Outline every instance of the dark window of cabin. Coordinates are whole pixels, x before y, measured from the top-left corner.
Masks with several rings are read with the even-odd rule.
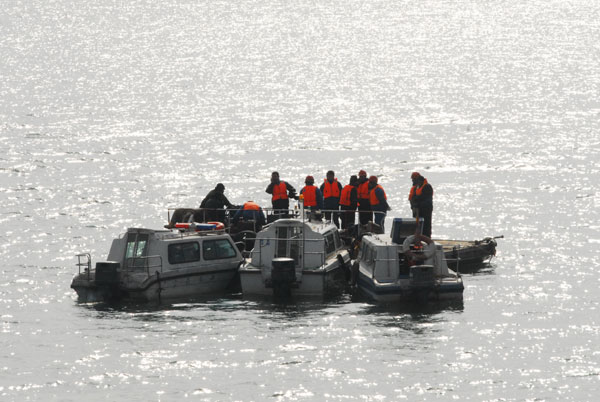
[[[233,245],[226,239],[216,239],[214,240],[204,240],[202,244],[203,258],[206,260],[224,259],[231,258],[235,257],[237,255]]]
[[[198,242],[187,242],[183,243],[170,244],[168,247],[168,259],[170,264],[179,264],[184,263],[195,262],[200,260],[200,250]]]
[[[331,253],[335,252],[336,248],[334,237],[334,233],[333,232],[329,232],[325,234],[325,250],[327,255],[331,254]]]

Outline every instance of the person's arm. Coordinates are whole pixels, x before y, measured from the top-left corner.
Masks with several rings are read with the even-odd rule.
[[[422,197],[425,198],[431,198],[433,195],[433,189],[431,185],[429,184],[425,185],[422,192]]]
[[[243,207],[237,210],[232,219],[232,222],[235,224],[239,220],[240,216],[241,215],[243,211]]]
[[[262,210],[262,208],[261,208],[257,211],[258,213],[258,223],[262,226],[266,224],[266,220],[264,214]]]
[[[375,194],[380,204],[387,210],[388,206],[389,207],[386,199],[385,198],[384,191],[380,188],[376,188],[375,190]]]
[[[357,206],[356,205],[358,204],[358,200],[357,191],[356,187],[355,187],[351,189],[350,198],[351,205]]]
[[[274,183],[272,182],[271,182],[266,189],[265,192],[269,194],[272,194],[273,192]]]
[[[288,189],[288,194],[289,198],[295,198],[296,196],[296,191],[294,187],[287,182],[285,182],[286,186],[287,191]]]
[[[222,200],[223,204],[227,206],[228,207],[232,207],[233,205],[233,203],[232,205],[224,194],[221,194],[222,198]]]
[[[317,188],[315,191],[316,197],[317,209],[323,209],[323,194],[320,189]]]

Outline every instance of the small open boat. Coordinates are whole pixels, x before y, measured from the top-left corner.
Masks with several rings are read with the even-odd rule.
[[[435,243],[442,246],[447,263],[450,268],[461,272],[472,271],[478,268],[487,261],[491,260],[496,254],[497,238],[503,238],[503,236],[487,237],[481,240],[468,241],[466,240],[454,240],[434,239]]]
[[[99,262],[92,268],[91,256],[87,254],[79,254],[79,273],[74,277],[71,286],[77,293],[80,302],[88,302],[122,300],[143,301],[170,299],[192,298],[226,290],[233,282],[243,258],[229,235],[221,230],[215,230],[215,225],[181,223],[175,230],[157,230],[141,228],[131,228],[122,236],[113,240],[108,256],[107,261]]]

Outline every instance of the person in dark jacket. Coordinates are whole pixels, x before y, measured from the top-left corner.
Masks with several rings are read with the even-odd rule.
[[[288,183],[280,180],[279,173],[275,171],[271,176],[271,181],[269,185],[266,189],[266,193],[271,194],[272,196],[272,205],[276,219],[287,217],[289,217],[289,198],[297,199],[295,188]]]
[[[359,173],[357,191],[358,201],[359,217],[359,221],[362,226],[373,220],[373,216],[370,203],[369,190],[368,185],[369,185],[366,171],[360,169]]]
[[[326,174],[326,178],[320,188],[321,192],[323,195],[323,208],[325,211],[325,219],[331,221],[339,228],[339,212],[330,212],[339,210],[339,202],[342,189],[342,185],[338,182],[334,172],[330,170]]]
[[[252,201],[247,201],[249,202],[244,203],[243,207],[238,210],[232,219],[233,224],[237,224],[240,219],[246,221],[253,221],[256,223],[254,232],[258,232],[266,223],[264,213],[262,209],[259,205]]]
[[[305,179],[305,185],[300,192],[303,196],[304,207],[313,211],[323,209],[323,195],[320,189],[314,185],[314,180],[313,176],[307,176]]]
[[[423,228],[422,233],[424,236],[431,237],[433,201],[432,202],[433,194],[433,189],[425,177],[421,176],[418,172],[413,172],[411,175],[413,185],[410,191],[409,196],[410,205],[413,212],[413,217],[417,217],[423,220]]]
[[[352,175],[348,185],[344,186],[341,192],[339,204],[342,212],[340,213],[342,229],[347,229],[351,226],[355,224],[355,213],[358,204],[357,191],[358,179],[356,175]]]
[[[387,202],[387,197],[385,192],[382,186],[378,184],[378,178],[375,176],[371,176],[369,179],[369,187],[370,203],[372,210],[374,214],[374,223],[380,226],[384,232],[384,224],[387,211],[391,209]]]
[[[225,187],[222,183],[218,183],[213,190],[210,191],[200,204],[200,208],[205,209],[204,214],[204,221],[214,221],[225,222],[225,214],[224,207],[232,207],[232,205],[224,194]]]

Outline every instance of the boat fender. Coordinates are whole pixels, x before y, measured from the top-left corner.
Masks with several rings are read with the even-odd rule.
[[[212,221],[214,222],[207,222],[207,224],[210,224],[215,225],[215,230],[222,230],[226,227],[225,226],[222,222]]]
[[[403,243],[402,247],[402,251],[406,254],[412,254],[412,250],[411,252],[410,247],[414,242],[415,238],[415,235],[411,235],[406,238]],[[435,253],[435,247],[424,247],[422,257],[419,259],[428,259],[432,257]]]

